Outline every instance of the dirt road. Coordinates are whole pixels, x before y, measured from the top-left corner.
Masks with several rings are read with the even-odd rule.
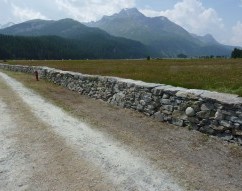
[[[76,98],[73,111],[80,114],[80,116],[68,113],[48,100],[27,88],[17,81],[3,73],[0,73],[0,141],[1,145],[0,152],[0,190],[81,190],[85,191],[92,190],[151,190],[164,191],[172,190],[176,191],[183,190],[242,190],[242,149],[230,144],[226,144],[215,138],[210,138],[199,133],[156,122],[135,112],[113,107],[99,101],[91,100],[86,97]],[[60,94],[57,99],[61,98]]]

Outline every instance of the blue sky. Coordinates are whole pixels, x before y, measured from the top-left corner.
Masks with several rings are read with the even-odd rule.
[[[144,14],[151,17],[158,16],[166,16],[172,21],[178,24],[190,32],[200,35],[204,35],[208,33],[212,34],[218,41],[225,44],[242,46],[242,0],[117,0],[115,1],[107,0],[32,0],[0,0],[0,24],[4,24],[10,22],[19,23],[24,21],[38,18],[56,20],[64,18],[72,18],[80,21],[81,22],[94,21],[99,19],[104,15],[111,15],[120,11],[121,9],[126,8],[136,7]]]

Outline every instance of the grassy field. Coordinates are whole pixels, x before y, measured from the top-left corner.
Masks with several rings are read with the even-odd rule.
[[[8,61],[8,63],[13,64],[47,66],[64,70],[79,72],[89,74],[94,74],[110,76],[115,76],[150,82],[166,84],[188,88],[203,89],[212,90],[229,93],[234,93],[242,96],[242,59],[210,59],[200,60],[196,59],[186,60],[151,60],[150,61],[144,60],[101,60],[57,61]]]

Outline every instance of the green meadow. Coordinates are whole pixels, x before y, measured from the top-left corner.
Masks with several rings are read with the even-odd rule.
[[[40,66],[46,66],[56,68],[63,70],[79,72],[87,74],[91,74],[109,76],[114,76],[156,83],[166,84],[188,88],[199,89],[203,89],[228,93],[238,94],[238,95],[242,96],[242,59],[166,59],[162,59],[160,60],[103,60],[66,60],[30,61],[23,60],[13,61],[8,61],[8,63],[13,64]]]

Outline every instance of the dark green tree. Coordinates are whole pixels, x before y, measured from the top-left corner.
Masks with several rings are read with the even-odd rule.
[[[187,58],[188,56],[184,54],[180,53],[182,54],[178,54],[177,57],[178,58]]]
[[[237,48],[236,48],[232,51],[231,56],[231,58],[242,58],[242,50],[241,50]]]

